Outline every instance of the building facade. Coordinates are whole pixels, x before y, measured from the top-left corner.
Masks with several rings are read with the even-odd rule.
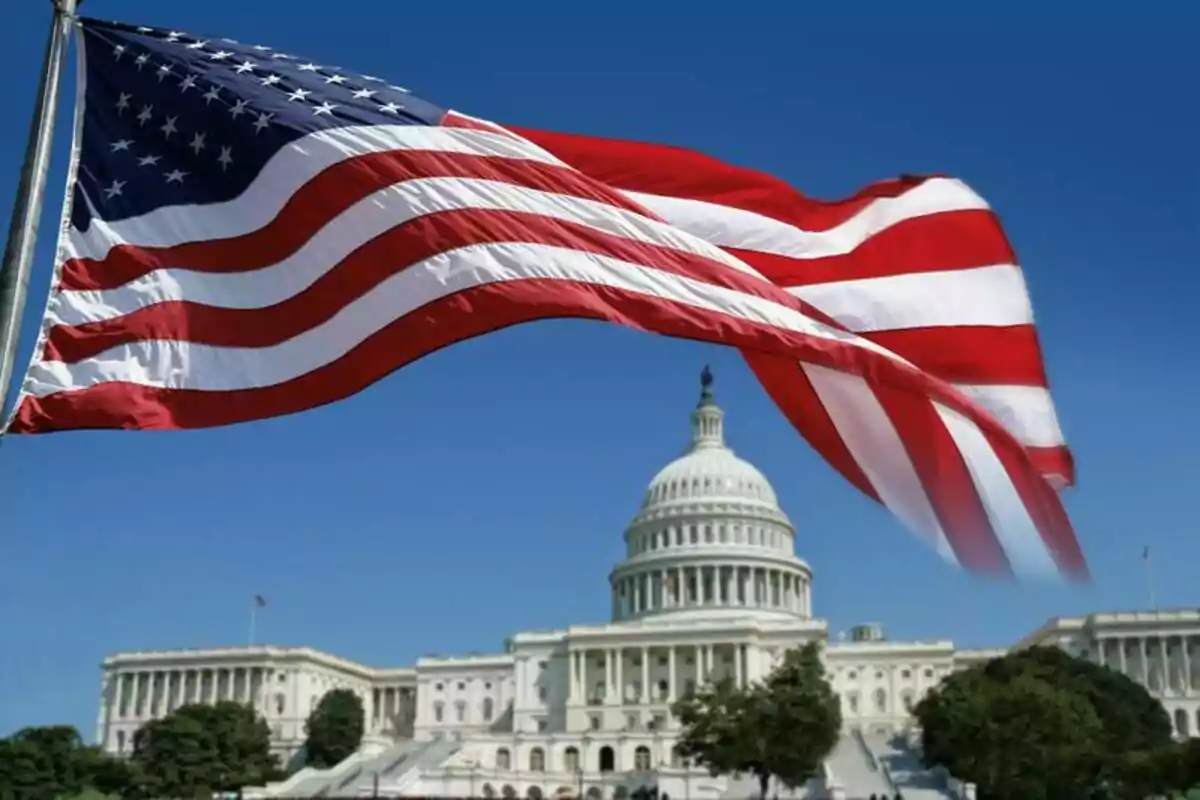
[[[363,758],[396,751],[399,762],[415,753],[395,743],[453,741],[408,774],[408,793],[542,795],[554,792],[606,796],[615,776],[652,774],[659,785],[688,781],[686,795],[719,792],[724,784],[681,763],[672,750],[677,726],[668,709],[678,696],[709,681],[728,677],[740,685],[765,677],[789,648],[822,641],[831,684],[841,699],[847,732],[884,736],[908,729],[915,702],[952,672],[1004,653],[1000,650],[959,650],[949,641],[889,641],[879,625],[864,625],[830,641],[826,623],[812,615],[812,569],[795,554],[795,529],[763,475],[726,446],[723,411],[715,402],[707,370],[699,403],[691,414],[691,439],[684,453],[656,474],[625,534],[625,558],[610,571],[611,622],[514,634],[498,654],[419,659],[411,668],[373,668],[307,648],[260,647],[120,653],[105,659],[96,740],[112,753],[128,752],[137,727],[185,703],[236,700],[252,705],[270,724],[273,748],[288,760],[303,744],[305,719],[328,690],[347,687],[361,696],[368,720]],[[1053,620],[1015,646],[1053,644],[1133,676],[1165,704],[1180,736],[1200,732],[1200,610],[1106,614]]]

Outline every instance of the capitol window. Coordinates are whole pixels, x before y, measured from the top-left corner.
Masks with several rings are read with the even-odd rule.
[[[276,693],[276,710],[277,714],[283,714],[285,710],[285,695],[282,693]]]
[[[442,683],[437,683],[435,686],[435,690],[440,692],[441,691],[442,691],[444,687]]]
[[[590,724],[591,730],[600,730],[601,726],[601,717],[598,715],[592,715],[590,718]]]
[[[507,770],[511,768],[511,756],[510,751],[506,748],[502,747],[497,749],[496,754],[496,768],[499,770]]]
[[[696,525],[689,525],[689,540],[691,544],[698,544],[698,530]]]
[[[443,721],[444,713],[444,703],[440,702],[435,703],[433,707],[435,722],[441,723]]]
[[[903,679],[909,679],[911,676],[911,671],[907,669],[904,669],[901,674]]]
[[[459,701],[455,704],[456,712],[456,717],[458,722],[462,722],[465,721],[466,713],[466,705],[463,701]]]
[[[579,768],[579,752],[577,748],[570,746],[564,750],[564,769],[568,772],[576,772]]]
[[[847,706],[850,712],[857,715],[858,709],[858,697],[857,693],[851,693],[847,695]]]
[[[648,771],[650,768],[650,750],[645,746],[638,746],[635,751],[634,764],[635,771]]]
[[[530,751],[529,760],[529,770],[536,772],[545,772],[545,755],[543,750],[539,747],[535,747]]]
[[[874,695],[874,697],[876,708],[879,712],[885,712],[887,705],[887,697],[886,692],[882,689],[877,689]]]
[[[482,704],[482,717],[484,721],[491,721],[492,719],[494,708],[494,703],[492,698],[485,698]]]

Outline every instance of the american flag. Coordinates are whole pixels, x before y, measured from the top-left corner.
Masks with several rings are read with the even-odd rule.
[[[947,559],[979,574],[1086,577],[1084,558],[1054,487],[1074,483],[1074,470],[1051,401],[1023,275],[994,213],[959,180],[941,176],[884,180],[839,203],[810,200],[775,178],[679,148],[502,126],[437,106],[388,81],[271,49],[155,28],[82,19],[78,39],[85,65],[70,196],[57,271],[40,338],[8,430],[20,434],[84,428],[197,428],[283,415],[345,398],[417,358],[453,343],[521,322],[556,317],[594,318],[657,333],[738,347],[796,429],[855,487],[887,508]]]

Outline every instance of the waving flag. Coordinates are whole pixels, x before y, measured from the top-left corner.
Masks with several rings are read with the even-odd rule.
[[[1083,557],[1050,480],[1070,484],[1074,473],[1050,402],[1023,279],[998,224],[981,199],[959,182],[941,177],[884,182],[841,204],[810,201],[775,179],[673,148],[504,127],[439,107],[385,81],[258,46],[85,19],[79,36],[85,74],[70,205],[43,331],[8,430],[18,434],[82,428],[188,428],[220,425],[291,413],[343,398],[440,347],[520,322],[557,317],[593,318],[658,333],[738,346],[797,430],[856,487],[888,508],[948,558],[977,573],[1086,575]]]

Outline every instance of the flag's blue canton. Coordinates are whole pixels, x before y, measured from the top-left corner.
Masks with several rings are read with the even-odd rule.
[[[111,220],[140,215],[161,206],[226,201],[239,195],[277,151],[306,134],[331,127],[383,124],[437,125],[446,112],[383,80],[316,63],[262,46],[246,46],[230,40],[200,38],[178,32],[85,19],[82,24],[86,75],[85,110],[72,222],[79,229],[87,229],[92,215]]]

